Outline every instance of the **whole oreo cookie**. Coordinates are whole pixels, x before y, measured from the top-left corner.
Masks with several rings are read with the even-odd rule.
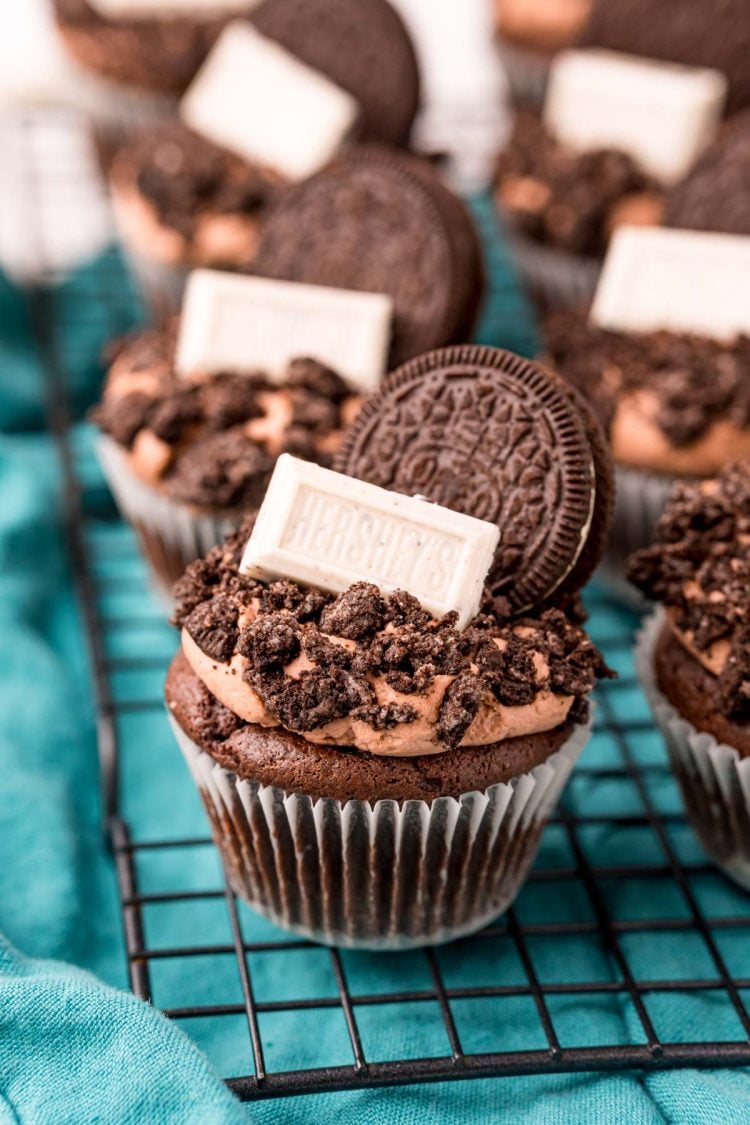
[[[417,59],[411,39],[399,15],[387,0],[264,0],[252,11],[251,20],[261,33],[275,40],[305,63],[323,73],[356,98],[362,108],[364,133],[368,139],[399,146],[407,144],[420,99],[420,77]]]
[[[582,588],[598,563],[611,518],[613,489],[611,463],[606,442],[592,414],[562,379],[526,360],[499,349],[467,345],[439,350],[417,358],[392,374],[363,408],[345,438],[335,463],[337,470],[400,493],[415,495],[496,524],[502,535],[488,581],[493,597],[506,600],[517,614]]]
[[[277,279],[389,294],[395,303],[391,361],[393,366],[432,348],[466,339],[474,322],[483,292],[484,280],[481,253],[472,220],[460,200],[444,186],[429,166],[411,157],[367,146],[351,149],[320,173],[285,192],[264,223],[254,267],[255,273]]]

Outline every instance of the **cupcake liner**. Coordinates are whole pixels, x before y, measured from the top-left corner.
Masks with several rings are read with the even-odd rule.
[[[635,552],[653,543],[655,539],[656,525],[664,510],[676,478],[618,466],[616,470],[616,494],[613,524],[598,573],[602,585],[616,598],[637,611],[643,611],[649,603],[627,579],[627,560]]]
[[[572,254],[560,249],[535,242],[513,228],[511,220],[506,217],[507,237],[518,267],[522,282],[535,301],[546,311],[589,306],[593,299],[603,264],[598,260]]]
[[[680,785],[689,821],[712,860],[731,878],[745,889],[750,891],[750,758],[742,758],[736,750],[707,733],[698,731],[666,698],[657,684],[654,666],[654,651],[664,620],[664,613],[660,609],[648,619],[639,634],[636,651],[636,667],[656,722],[664,736],[672,768]]]
[[[501,36],[498,43],[500,58],[507,80],[512,103],[516,105],[527,106],[531,108],[541,108],[544,102],[550,69],[551,56],[510,42]]]
[[[170,715],[174,733],[201,794],[232,890],[257,911],[282,928],[324,944],[378,950],[401,950],[451,941],[480,929],[505,910],[517,895],[536,853],[541,833],[589,736],[591,723],[577,727],[560,750],[527,774],[478,792],[426,801],[377,801],[317,799],[240,779],[200,748]]]
[[[122,450],[113,439],[102,435],[97,442],[97,453],[107,482],[121,512],[138,533],[142,549],[151,569],[154,586],[168,611],[173,607],[172,587],[190,563],[203,556],[236,528],[242,518],[198,512],[171,499],[142,481],[133,473]]]

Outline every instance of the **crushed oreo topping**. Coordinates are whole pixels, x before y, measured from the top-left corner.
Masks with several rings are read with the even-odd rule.
[[[400,591],[388,596],[366,582],[358,583],[339,596],[308,590],[286,580],[266,584],[239,573],[240,558],[253,524],[248,523],[204,559],[192,564],[175,589],[177,608],[173,624],[184,629],[207,655],[227,663],[236,651],[248,660],[243,676],[273,716],[286,729],[304,734],[342,717],[360,720],[379,732],[418,718],[417,698],[427,696],[441,675],[453,678],[442,699],[436,725],[436,737],[448,749],[458,747],[483,702],[494,700],[509,706],[529,705],[541,691],[585,699],[599,677],[611,675],[601,656],[576,621],[559,609],[548,609],[535,618],[504,618],[482,612],[464,632],[457,632],[455,613],[434,620],[410,594]],[[380,677],[404,698],[384,704],[376,696],[372,680]],[[237,623],[244,609],[250,609],[248,624]]]
[[[566,311],[553,314],[544,323],[547,348],[557,370],[592,403],[605,427],[610,426],[618,401],[625,396],[647,391],[656,401],[655,422],[673,446],[685,446],[697,441],[719,420],[726,420],[741,428],[750,427],[750,338],[743,335],[728,343],[704,337],[666,331],[644,334],[625,334],[594,327],[582,313]]]
[[[498,162],[497,179],[498,197],[503,208],[521,232],[533,240],[583,256],[602,257],[609,239],[611,219],[614,207],[631,197],[657,193],[658,187],[627,154],[613,150],[599,150],[580,154],[561,144],[547,131],[540,116],[527,110],[518,112],[510,139]]]
[[[750,626],[747,619],[750,584],[750,461],[729,465],[714,482],[678,483],[657,528],[657,543],[633,555],[629,568],[630,579],[650,598],[675,611],[675,626],[688,635],[699,652],[706,652],[719,641],[730,642],[730,656],[718,680],[721,703],[733,719],[750,720]]]
[[[122,173],[133,177],[138,190],[153,207],[163,225],[178,232],[189,242],[196,236],[202,219],[207,215],[236,216],[252,219],[259,218],[280,192],[280,185],[268,173],[195,133],[177,121],[171,121],[136,136],[118,156],[115,174],[121,169]]]
[[[177,323],[173,321],[163,329],[145,331],[124,344],[116,355],[101,404],[91,413],[94,422],[124,448],[132,451],[140,435],[150,435],[163,444],[158,484],[178,502],[214,509],[252,508],[261,502],[278,455],[284,451],[329,467],[337,433],[344,427],[344,414],[352,399],[346,385],[339,375],[313,359],[299,358],[289,363],[288,380],[281,386],[270,383],[260,371],[243,374],[220,373],[200,381],[181,379],[174,370]],[[285,401],[274,426],[272,412],[282,390]],[[261,429],[251,436],[247,427],[255,422]],[[270,420],[265,434],[264,421]]]
[[[750,110],[729,119],[719,136],[700,158],[686,178],[678,183],[667,195],[665,202],[664,220],[665,226],[702,231],[711,231],[750,236],[750,193],[747,188],[750,181]]]

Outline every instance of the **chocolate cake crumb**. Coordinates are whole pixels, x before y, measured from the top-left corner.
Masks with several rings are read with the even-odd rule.
[[[673,446],[686,446],[698,440],[719,420],[729,421],[739,428],[750,427],[750,337],[741,334],[729,343],[694,335],[664,331],[642,334],[618,333],[593,326],[583,313],[572,311],[557,312],[546,319],[544,327],[548,350],[556,369],[585,396],[594,407],[605,429],[610,428],[619,400],[645,391],[656,400],[655,422]]]
[[[698,652],[707,653],[718,641],[730,642],[729,658],[718,680],[720,701],[732,719],[750,720],[750,629],[747,624],[748,596],[750,589],[750,461],[727,466],[714,482],[682,482],[677,485],[657,528],[657,543],[633,556],[629,565],[629,577],[650,599],[661,602],[671,610],[677,628],[688,635]]]
[[[325,632],[353,640],[359,640],[372,635],[384,628],[386,609],[385,602],[377,587],[364,581],[355,584],[326,607],[321,616],[321,629]]]
[[[436,731],[439,741],[449,749],[458,747],[478,712],[481,703],[483,691],[483,683],[481,677],[468,673],[463,673],[456,678],[445,693],[440,709]]]
[[[202,652],[221,663],[229,663],[237,645],[238,637],[238,620],[239,612],[237,606],[225,596],[217,595],[208,602],[197,605],[183,623],[185,628]]]

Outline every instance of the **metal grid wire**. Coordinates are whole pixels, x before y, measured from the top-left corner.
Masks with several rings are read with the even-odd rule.
[[[595,593],[590,596],[591,632],[621,677],[597,690],[598,715],[593,739],[542,842],[538,862],[514,907],[481,934],[441,949],[381,956],[323,949],[282,934],[238,901],[223,880],[215,851],[207,837],[160,838],[158,777],[152,786],[153,763],[176,753],[163,711],[160,687],[175,640],[157,604],[145,591],[146,576],[131,533],[115,518],[96,472],[86,429],[71,423],[70,391],[82,363],[93,358],[93,341],[101,342],[134,321],[135,303],[116,257],[109,253],[71,284],[33,289],[32,306],[49,388],[51,426],[60,452],[72,562],[86,620],[95,684],[106,829],[115,858],[131,986],[137,995],[158,1005],[202,1043],[210,1027],[213,1057],[238,1095],[246,1099],[432,1081],[580,1071],[750,1065],[750,976],[743,970],[750,924],[750,901],[706,862],[689,828],[633,671],[633,621]],[[377,1030],[401,1020],[408,1029],[400,1057],[383,1056]],[[185,785],[171,797],[185,807],[185,826],[201,822],[186,770]],[[322,1029],[327,1020],[337,1020],[341,1033],[334,1051]],[[316,1042],[326,1043],[327,1057],[315,1055]],[[495,1044],[488,1047],[487,1028],[495,1030]],[[699,976],[680,967],[703,965]]]

